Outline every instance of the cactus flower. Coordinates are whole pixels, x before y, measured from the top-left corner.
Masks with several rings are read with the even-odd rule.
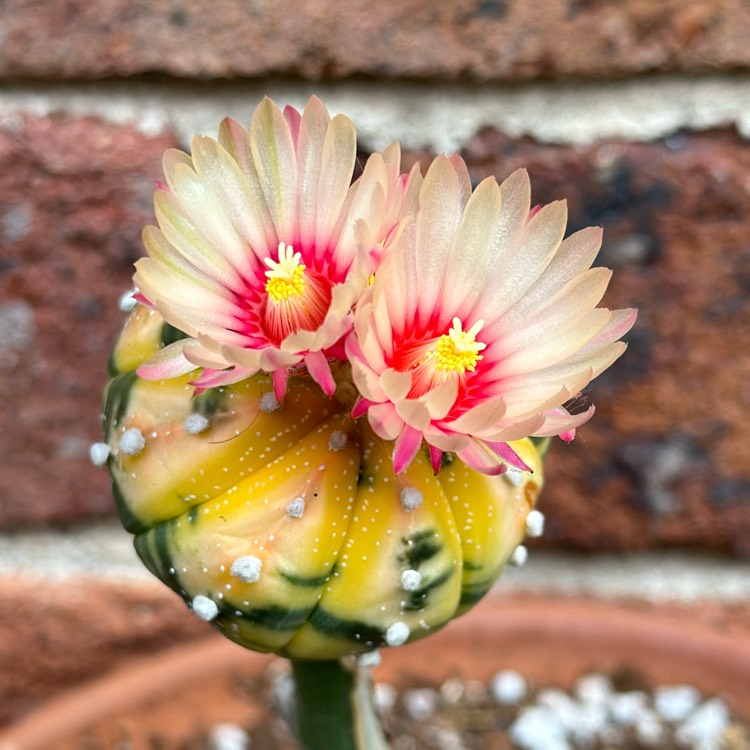
[[[347,353],[361,397],[354,414],[366,414],[376,435],[395,442],[394,461],[396,475],[405,469],[427,441],[436,472],[443,452],[452,452],[476,471],[499,475],[510,466],[527,471],[525,460],[514,451],[511,442],[526,436],[561,436],[571,440],[577,427],[592,416],[593,406],[575,415],[566,410],[566,403],[621,355],[626,345],[618,340],[635,321],[635,311],[597,308],[612,274],[607,268],[590,268],[600,246],[601,230],[590,228],[563,239],[567,216],[564,201],[531,211],[529,178],[524,170],[516,172],[500,185],[492,178],[485,179],[472,194],[466,166],[459,157],[435,159],[421,187],[418,213],[375,274],[374,281],[357,306],[354,331],[347,339]]]
[[[163,348],[139,369],[145,378],[175,377],[203,367],[195,383],[202,388],[237,382],[262,370],[272,374],[277,396],[282,399],[290,368],[303,366],[330,396],[334,388],[329,361],[341,356],[340,342],[352,325],[352,308],[389,241],[395,236],[414,174],[400,176],[398,144],[370,158],[361,177],[351,185],[356,156],[356,135],[351,121],[342,115],[331,119],[323,103],[313,96],[301,114],[289,106],[283,112],[268,98],[255,111],[249,131],[229,118],[222,123],[218,140],[200,135],[193,140],[191,157],[173,148],[164,155],[165,184],[161,182],[154,196],[158,227],[147,226],[142,237],[149,256],[136,263],[135,281],[142,299],[157,308],[167,322],[189,335]]]
[[[507,561],[522,558],[524,535],[541,533],[542,518],[535,506],[544,478],[535,436],[571,435],[591,414],[568,412],[569,400],[624,351],[619,338],[632,326],[635,312],[597,308],[610,277],[606,269],[590,269],[601,239],[598,229],[583,230],[563,240],[567,212],[560,202],[532,212],[526,173],[517,172],[500,185],[488,178],[472,193],[467,170],[460,158],[438,158],[426,174],[401,174],[398,144],[370,158],[354,183],[355,133],[349,119],[330,116],[314,97],[301,113],[263,101],[247,130],[227,119],[217,141],[202,136],[194,141],[191,156],[172,150],[164,158],[165,182],[155,191],[157,226],[143,232],[148,256],[136,264],[137,295],[112,354],[104,407],[104,441],[92,447],[92,461],[108,467],[120,516],[146,566],[184,599],[193,612],[245,647],[301,659],[325,660],[423,638],[470,608],[489,590]]]

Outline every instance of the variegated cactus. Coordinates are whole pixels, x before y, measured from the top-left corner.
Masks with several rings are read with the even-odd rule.
[[[563,202],[532,209],[528,176],[520,170],[500,184],[489,177],[472,190],[467,167],[459,157],[437,157],[424,176],[416,168],[402,175],[398,143],[370,157],[353,183],[356,146],[353,124],[312,98],[302,113],[263,101],[247,129],[226,119],[217,138],[196,137],[191,156],[172,149],[164,155],[164,176],[155,193],[156,225],[143,231],[148,256],[136,263],[137,302],[114,348],[105,403],[105,440],[91,455],[109,466],[120,515],[147,567],[228,637],[252,649],[282,653],[296,660],[324,660],[421,638],[467,610],[487,592],[530,528],[538,529],[540,515],[533,509],[543,481],[536,441],[557,435],[568,441],[593,412],[568,410],[578,393],[625,350],[620,338],[634,324],[635,311],[598,308],[611,274],[592,266],[602,235],[592,228],[563,239],[567,215]]]
[[[338,387],[331,398],[308,376],[292,377],[282,404],[274,395],[272,379],[264,374],[195,394],[188,375],[158,382],[139,378],[134,369],[175,337],[175,331],[156,311],[139,304],[129,317],[111,356],[112,377],[105,396],[105,433],[114,492],[123,523],[134,534],[137,553],[153,573],[182,596],[198,615],[213,622],[226,636],[251,649],[277,652],[297,658],[325,659],[422,638],[465,611],[485,595],[524,536],[526,523],[542,484],[541,458],[530,439],[512,443],[514,449],[534,472],[512,470],[499,477],[482,474],[447,456],[436,475],[427,451],[420,452],[404,473],[393,474],[393,444],[375,435],[367,420],[349,416],[356,396],[345,364],[335,371]]]

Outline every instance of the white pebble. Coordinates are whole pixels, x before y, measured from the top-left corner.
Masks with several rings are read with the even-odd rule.
[[[98,467],[102,467],[106,464],[111,451],[110,447],[107,443],[101,442],[91,444],[89,451],[89,456],[92,463]]]
[[[590,704],[599,705],[605,704],[613,693],[613,687],[611,681],[606,676],[599,674],[588,674],[583,676],[576,682],[575,689],[575,694],[581,702]]]
[[[387,712],[392,710],[396,703],[398,694],[396,689],[391,685],[384,683],[375,683],[373,690],[373,699],[376,709],[380,712]]]
[[[511,486],[515,487],[519,487],[523,481],[523,474],[520,470],[513,468],[509,468],[502,475],[506,482],[508,482]]]
[[[212,750],[247,750],[251,744],[251,738],[243,729],[235,724],[229,723],[223,723],[213,727],[210,732],[210,742]]]
[[[401,588],[405,591],[413,592],[418,590],[422,582],[422,575],[417,570],[409,569],[402,572],[400,580]]]
[[[513,565],[518,566],[522,566],[527,562],[528,558],[528,549],[523,545],[518,545],[512,554],[509,562]]]
[[[192,608],[195,614],[202,619],[209,622],[216,618],[219,612],[217,604],[211,599],[205,595],[199,594],[192,600]]]
[[[622,693],[615,693],[609,699],[609,706],[610,712],[615,722],[619,725],[628,727],[636,725],[649,709],[646,708],[647,700],[647,694],[641,691],[631,691]]]
[[[305,509],[305,501],[303,497],[297,497],[288,503],[286,507],[286,511],[289,516],[293,518],[300,518],[303,516]]]
[[[411,487],[404,487],[401,491],[400,496],[401,502],[405,510],[412,511],[421,505],[423,501],[423,496],[421,492],[415,488]]]
[[[344,432],[340,430],[336,430],[329,436],[328,446],[330,450],[335,452],[343,449],[346,445],[348,441],[348,435]]]
[[[725,702],[717,697],[699,705],[675,731],[675,738],[679,744],[686,745],[699,750],[719,750],[721,736],[729,726],[730,720],[730,712]]]
[[[122,294],[118,302],[118,306],[121,311],[127,313],[131,312],[137,306],[137,301],[134,296],[138,292],[138,288],[134,288]]]
[[[204,415],[197,413],[192,413],[187,416],[184,422],[185,430],[190,434],[195,435],[203,432],[209,427],[209,420]]]
[[[134,427],[126,430],[119,439],[119,450],[123,453],[129,456],[137,456],[145,447],[145,439],[140,429]]]
[[[260,401],[260,410],[268,414],[278,410],[281,406],[281,404],[276,397],[273,391],[264,392]]]
[[[511,740],[523,750],[570,750],[571,745],[567,742],[565,729],[553,712],[547,707],[533,706],[523,710],[510,727],[508,733]]]
[[[636,735],[639,741],[644,745],[655,748],[663,746],[667,736],[666,728],[655,713],[646,710],[639,718],[635,726]]]
[[[654,689],[654,706],[658,714],[666,721],[672,723],[677,723],[684,720],[698,704],[701,698],[701,694],[695,687],[688,685],[677,685],[673,686],[659,686]]]
[[[533,509],[528,513],[525,524],[526,534],[530,537],[534,538],[542,536],[544,531],[545,519],[544,515],[539,510]]]
[[[491,684],[491,691],[494,698],[498,703],[505,705],[512,705],[520,703],[526,696],[528,688],[525,678],[517,671],[508,669],[497,673],[492,679]]]
[[[262,566],[262,560],[256,556],[252,555],[247,555],[235,559],[230,568],[230,574],[245,583],[253,583],[258,581],[260,577]]]
[[[438,706],[438,695],[435,690],[428,688],[416,688],[405,691],[403,698],[404,707],[408,715],[415,720],[424,720],[434,715]]]
[[[385,640],[388,646],[399,646],[405,644],[410,635],[410,629],[408,625],[402,621],[396,621],[389,626],[385,634]]]

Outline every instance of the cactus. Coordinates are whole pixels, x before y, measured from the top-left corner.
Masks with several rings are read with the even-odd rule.
[[[330,398],[304,373],[292,378],[282,404],[275,398],[272,379],[264,373],[195,395],[188,375],[162,381],[145,381],[134,372],[139,365],[180,335],[153,310],[139,304],[129,316],[111,355],[111,380],[105,393],[104,422],[112,484],[122,522],[135,536],[135,548],[148,569],[226,636],[248,648],[308,659],[328,659],[422,638],[468,610],[485,595],[524,536],[527,514],[533,509],[543,480],[540,454],[531,439],[513,442],[514,449],[533,472],[508,472],[501,476],[482,475],[446,454],[436,475],[427,452],[420,452],[405,472],[395,476],[392,463],[393,444],[376,436],[367,420],[350,418],[354,390],[345,364],[336,371],[337,391]]]

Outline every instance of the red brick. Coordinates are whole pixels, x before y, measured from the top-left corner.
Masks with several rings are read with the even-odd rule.
[[[132,262],[141,255],[140,230],[152,218],[151,195],[155,179],[160,175],[160,153],[175,142],[171,136],[147,138],[132,129],[106,124],[98,120],[57,117],[42,119],[19,117],[0,125],[0,236],[3,246],[0,262],[0,388],[3,406],[0,412],[0,453],[4,469],[0,474],[0,528],[31,522],[56,521],[111,513],[112,504],[106,473],[90,465],[87,445],[99,436],[100,393],[106,380],[106,365],[111,343],[123,319],[116,303],[120,294],[131,286]]]
[[[477,178],[493,172],[501,177],[522,164],[529,168],[535,201],[542,203],[564,196],[569,200],[571,229],[591,224],[603,225],[606,238],[599,262],[616,270],[606,301],[610,307],[637,306],[641,310],[626,354],[589,389],[598,412],[572,445],[556,444],[547,463],[549,481],[541,502],[548,519],[545,543],[591,550],[637,549],[661,545],[696,545],[750,555],[750,442],[747,438],[750,407],[750,228],[747,221],[750,157],[746,144],[732,131],[677,136],[650,144],[603,143],[589,147],[541,147],[528,140],[513,140],[488,130],[471,142],[465,153]]]
[[[574,75],[590,77],[620,76],[645,71],[706,71],[747,67],[750,59],[747,31],[750,26],[750,7],[742,0],[666,0],[656,3],[651,0],[463,0],[430,4],[419,0],[355,0],[351,2],[249,3],[239,0],[182,2],[173,0],[8,0],[3,5],[4,43],[0,49],[0,76],[91,78],[159,73],[196,78],[228,78],[290,73],[313,79],[356,75],[453,79],[512,80]]]

